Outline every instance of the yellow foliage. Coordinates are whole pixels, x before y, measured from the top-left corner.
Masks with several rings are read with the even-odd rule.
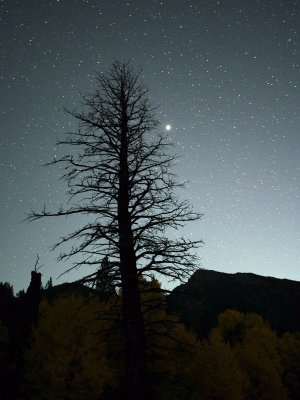
[[[297,339],[297,334],[295,335],[288,332],[283,335],[279,340],[278,348],[284,370],[283,377],[283,381],[285,385],[289,389],[290,400],[299,399],[300,389],[300,341],[298,337]]]
[[[25,377],[27,387],[30,387],[30,392],[35,394],[30,398],[41,400],[67,399],[72,400],[99,399],[106,386],[115,385],[116,381],[115,373],[111,366],[106,353],[104,331],[112,327],[112,321],[105,321],[98,316],[108,309],[109,305],[101,302],[98,298],[94,296],[87,299],[79,295],[72,294],[59,297],[50,303],[46,298],[40,304],[40,314],[38,327],[33,329],[30,349],[26,350],[25,358],[27,365]]]
[[[241,370],[234,353],[229,344],[224,341],[218,329],[214,329],[210,334],[208,340],[203,340],[201,345],[200,352],[198,356],[198,368],[199,378],[201,385],[201,391],[206,399],[240,400],[245,398],[245,394],[249,383],[247,375]]]
[[[284,400],[288,398],[287,391],[282,382],[282,377],[283,369],[280,356],[278,352],[278,338],[263,320],[261,316],[254,314],[245,314],[232,310],[228,310],[219,316],[218,332],[231,345],[240,368],[248,376],[250,383],[247,392],[247,398],[265,400]]]
[[[140,281],[142,308],[144,313],[145,327],[150,372],[154,380],[154,385],[157,390],[158,398],[162,400],[191,399],[199,400],[197,368],[197,345],[199,345],[196,335],[186,329],[183,324],[179,322],[179,317],[174,314],[167,314],[166,309],[166,301],[165,296],[160,290],[160,285],[158,281],[154,280],[147,282],[142,278]]]
[[[60,296],[52,302],[45,299],[40,304],[40,313],[38,327],[33,329],[30,348],[26,352],[25,357],[27,365],[25,377],[26,381],[26,387],[30,388],[31,400],[51,400],[64,398],[68,400],[99,399],[106,387],[116,387],[120,382],[123,371],[123,362],[119,359],[122,352],[121,334],[120,329],[114,330],[107,337],[104,332],[109,331],[116,319],[120,306],[121,297],[116,296],[115,300],[105,303],[95,296],[91,296],[87,299],[78,295],[72,294],[64,297]],[[153,377],[158,397],[165,400],[173,400],[186,398],[198,400],[197,378],[195,350],[197,346],[196,336],[185,329],[176,315],[167,315],[165,297],[160,291],[160,287],[158,281],[147,282],[142,279],[140,283],[149,360],[149,367]],[[115,304],[116,311],[111,305]],[[106,321],[107,315],[111,318]]]
[[[141,278],[140,283],[142,310],[144,315],[148,362],[158,400],[179,400],[183,399],[196,400],[248,400],[252,399],[267,400],[288,400],[288,393],[283,381],[292,393],[299,393],[299,385],[297,379],[299,371],[300,342],[292,335],[286,334],[280,340],[259,315],[245,314],[232,310],[228,310],[219,316],[218,325],[210,334],[207,340],[199,341],[194,334],[186,329],[177,315],[166,313],[166,300],[158,282],[154,279],[149,282]],[[33,329],[31,344],[25,355],[27,366],[25,375],[27,387],[30,387],[31,400],[49,400],[60,399],[71,400],[100,399],[106,388],[116,388],[120,383],[123,371],[121,328],[112,329],[120,309],[122,293],[105,303],[93,294],[88,298],[74,294],[59,297],[51,302],[44,299],[41,303],[38,327]]]

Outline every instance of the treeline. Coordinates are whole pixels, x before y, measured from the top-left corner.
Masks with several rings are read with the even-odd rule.
[[[121,307],[121,293],[110,293],[108,297],[104,292],[78,286],[66,286],[56,290],[49,285],[42,292],[37,323],[31,322],[30,329],[26,331],[28,303],[24,292],[15,297],[10,284],[0,284],[0,360],[1,398],[27,400],[55,399],[80,400],[119,399],[122,395],[122,383],[124,379]],[[300,392],[300,338],[298,334],[286,333],[279,337],[259,315],[228,310],[219,315],[218,322],[206,338],[200,340],[195,333],[186,329],[176,314],[166,313],[166,300],[157,281],[140,280],[143,308],[146,329],[149,368],[158,399],[195,399],[199,400],[226,399],[230,400],[255,399],[275,400],[298,399]]]

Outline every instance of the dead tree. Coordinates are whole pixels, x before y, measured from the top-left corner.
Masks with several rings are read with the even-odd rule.
[[[85,275],[84,282],[93,282],[99,275],[99,267],[109,269],[105,271],[121,287],[126,380],[128,392],[127,396],[131,399],[149,399],[152,395],[147,366],[143,316],[141,310],[139,283],[139,276],[155,276],[159,279],[163,276],[173,280],[183,281],[195,271],[197,258],[193,251],[202,241],[189,241],[182,236],[172,240],[165,235],[168,228],[180,229],[187,221],[194,221],[200,219],[200,214],[193,211],[187,201],[180,201],[174,191],[183,186],[170,171],[176,159],[170,152],[171,143],[168,137],[157,131],[158,122],[154,116],[154,110],[149,100],[148,90],[143,83],[141,74],[137,72],[127,63],[115,62],[109,72],[98,74],[96,78],[97,88],[92,95],[83,96],[83,112],[66,111],[79,121],[78,131],[70,133],[65,140],[59,141],[59,145],[67,145],[78,149],[58,159],[52,160],[49,164],[63,163],[64,169],[63,179],[68,183],[69,206],[52,212],[45,209],[41,212],[31,212],[28,220],[36,220],[48,216],[68,216],[74,214],[87,215],[88,223],[61,239],[53,248],[77,238],[79,243],[67,252],[60,255],[60,260],[81,256],[68,271],[83,265],[94,266],[98,271]],[[110,263],[100,263],[104,257],[109,257]]]

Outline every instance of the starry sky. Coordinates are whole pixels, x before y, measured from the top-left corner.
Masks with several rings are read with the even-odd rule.
[[[143,79],[149,87],[152,101],[160,104],[157,115],[163,131],[168,124],[172,127],[168,132],[175,145],[176,154],[182,155],[176,167],[180,180],[189,180],[185,194],[196,210],[205,214],[201,221],[186,226],[181,233],[194,239],[203,239],[206,243],[198,251],[203,268],[231,273],[246,272],[300,281],[300,165],[299,56],[300,0],[101,0],[19,0],[1,0],[0,5],[0,57],[1,112],[0,155],[1,190],[0,195],[0,281],[8,281],[14,285],[15,292],[28,286],[32,268],[39,253],[43,283],[52,275],[55,284],[77,278],[90,271],[81,271],[56,279],[71,263],[56,263],[59,252],[52,252],[48,249],[64,234],[73,230],[83,219],[44,219],[31,223],[20,223],[31,209],[41,210],[44,204],[52,211],[66,201],[66,185],[59,179],[61,172],[58,167],[41,167],[61,151],[54,143],[76,127],[75,121],[63,112],[63,107],[80,110],[80,94],[93,91],[95,72],[106,71],[114,60],[131,60],[132,64],[143,69]]]

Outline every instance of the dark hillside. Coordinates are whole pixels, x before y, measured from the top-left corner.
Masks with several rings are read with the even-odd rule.
[[[229,308],[233,309],[246,313],[252,312],[261,315],[265,320],[269,321],[271,328],[280,334],[286,331],[294,332],[300,330],[300,282],[270,277],[265,277],[249,273],[242,273],[230,274],[218,272],[210,270],[198,270],[190,279],[187,283],[179,286],[168,296],[168,306],[170,311],[174,311],[182,315],[182,321],[189,327],[195,330],[201,338],[207,335],[216,324],[218,315]]]

